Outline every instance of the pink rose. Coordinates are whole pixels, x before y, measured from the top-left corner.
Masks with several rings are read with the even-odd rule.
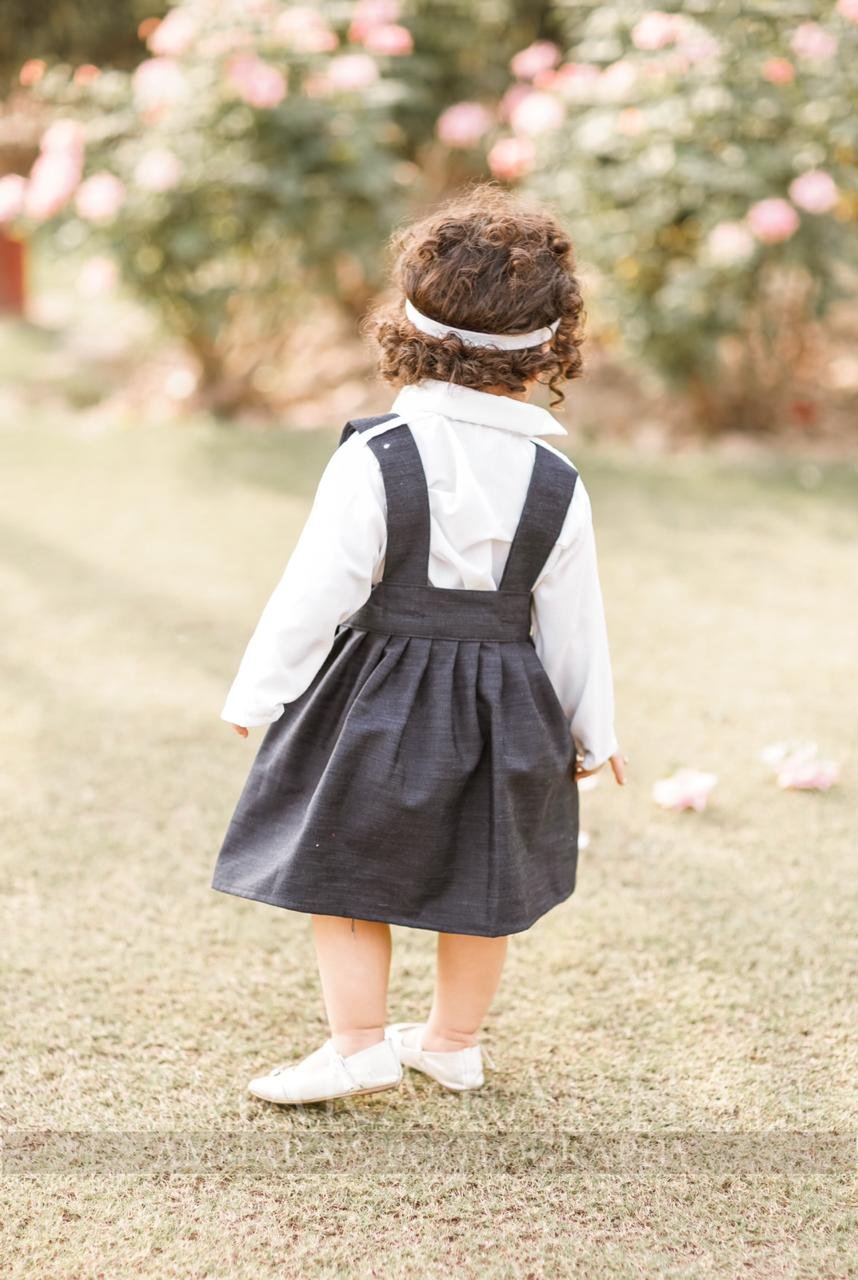
[[[791,46],[797,55],[804,58],[814,60],[827,60],[834,56],[838,47],[837,39],[829,33],[819,24],[812,21],[808,21],[799,25],[793,33],[791,40]]]
[[[57,151],[44,152],[37,158],[32,168],[24,197],[24,211],[27,216],[36,220],[44,220],[53,217],[69,200],[80,182],[82,170],[82,157],[72,152]]]
[[[541,40],[533,43],[515,54],[510,62],[510,68],[513,74],[520,79],[531,80],[542,72],[550,70],[556,66],[560,58],[560,51],[555,43],[545,40]]]
[[[506,90],[497,107],[497,118],[502,121],[508,121],[514,108],[527,97],[532,91],[529,85],[522,83],[514,83]]]
[[[689,33],[681,39],[681,54],[689,65],[701,64],[712,60],[718,53],[720,49],[719,42],[709,34],[704,32]]]
[[[302,6],[291,6],[283,11],[278,17],[274,26],[274,35],[297,53],[311,53],[330,52],[338,46],[337,35],[329,28],[323,17],[317,10]]]
[[[285,76],[276,68],[265,62],[254,54],[237,54],[231,59],[228,69],[228,81],[245,102],[258,109],[271,109],[279,105],[286,95],[287,85]]]
[[[101,76],[102,72],[95,64],[82,64],[76,68],[73,77],[74,84],[80,86],[85,86],[91,84]]]
[[[626,99],[635,88],[638,82],[638,70],[634,63],[628,58],[623,58],[605,67],[599,77],[597,84],[597,94],[600,101],[610,103],[619,103]]]
[[[762,65],[761,70],[762,76],[771,83],[777,85],[785,85],[793,82],[795,78],[795,70],[793,65],[788,59],[781,57],[768,58]]]
[[[646,128],[647,123],[645,114],[638,107],[628,107],[619,112],[616,127],[618,132],[627,137],[638,137]]]
[[[555,95],[535,90],[514,105],[510,113],[510,124],[516,134],[534,136],[557,128],[565,119],[565,112],[562,102]]]
[[[800,221],[799,216],[791,204],[782,198],[768,198],[760,201],[751,206],[746,216],[747,223],[757,239],[764,243],[772,244],[789,240],[798,228]]]
[[[755,247],[754,237],[743,223],[735,221],[724,221],[714,225],[707,238],[706,247],[710,260],[717,266],[730,266],[746,261],[753,254]]]
[[[79,122],[68,119],[58,119],[47,128],[40,140],[40,149],[42,153],[50,153],[67,154],[78,158],[82,160],[84,151],[85,139],[83,127]]]
[[[535,148],[530,138],[525,136],[502,138],[492,146],[487,157],[489,168],[492,174],[499,179],[510,182],[520,179],[532,170],[535,158]]]
[[[406,27],[397,24],[389,23],[369,29],[363,42],[366,49],[372,53],[384,56],[403,56],[411,53],[415,45],[411,33]]]
[[[655,783],[652,790],[653,800],[661,807],[679,812],[686,810],[703,811],[706,807],[710,793],[717,782],[717,775],[682,767],[670,777]]]
[[[97,223],[107,223],[115,217],[125,200],[125,189],[123,184],[113,173],[101,172],[88,177],[79,187],[75,199],[75,207],[79,216],[85,220]]]
[[[378,66],[369,54],[361,53],[341,55],[332,59],[327,67],[326,80],[332,90],[342,92],[356,92],[367,88],[374,84],[379,78]]]
[[[357,42],[362,42],[373,28],[396,22],[400,15],[400,5],[397,0],[359,0],[355,6],[348,34],[350,40]]]
[[[83,295],[89,297],[98,297],[110,292],[116,286],[118,275],[117,268],[114,260],[106,256],[100,255],[88,259],[81,267],[77,274],[76,283],[78,291]]]
[[[158,56],[178,57],[185,53],[192,45],[197,34],[197,27],[195,22],[187,12],[180,8],[175,8],[168,12],[147,39],[147,45],[151,52]]]
[[[0,178],[0,225],[6,224],[14,220],[23,212],[25,195],[27,183],[23,176],[16,174],[7,174]]]
[[[794,179],[789,188],[790,197],[797,206],[812,214],[823,214],[829,212],[837,203],[839,196],[838,188],[829,174],[819,170],[811,170]]]
[[[157,192],[164,192],[175,187],[180,180],[182,172],[180,162],[174,153],[168,149],[159,147],[148,150],[137,163],[134,172],[134,178],[137,185],[146,190]]]
[[[836,7],[836,11],[845,19],[850,22],[858,24],[858,0],[838,0]]]
[[[673,44],[680,38],[684,25],[681,17],[676,14],[669,14],[662,11],[654,10],[645,14],[632,28],[631,37],[633,44],[639,49],[645,51],[658,50]]]
[[[476,146],[493,122],[490,112],[481,103],[465,101],[452,105],[441,114],[436,123],[436,134],[447,147],[468,149]]]
[[[19,73],[19,81],[22,86],[29,87],[40,82],[44,75],[47,68],[46,62],[41,59],[28,59],[21,67]]]
[[[172,58],[158,57],[145,60],[139,64],[133,75],[132,83],[136,103],[144,111],[156,111],[170,106],[180,101],[187,95],[188,86],[180,65]]]
[[[554,87],[562,96],[564,100],[576,102],[591,99],[600,80],[600,70],[594,66],[584,63],[567,63],[557,69],[554,79]]]

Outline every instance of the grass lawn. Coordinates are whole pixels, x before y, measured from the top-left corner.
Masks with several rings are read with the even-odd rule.
[[[245,642],[297,534],[335,434],[266,435],[211,426],[107,428],[31,415],[26,422],[4,419],[0,559],[5,702],[0,795],[7,833],[0,881],[8,988],[5,1069],[7,1277],[272,1280],[276,1278],[625,1277],[844,1277],[858,1275],[847,1196],[855,1129],[855,801],[856,469],[759,461],[739,467],[701,457],[646,463],[594,451],[575,455],[593,497],[618,691],[618,727],[632,766],[625,791],[605,781],[581,800],[591,844],[581,858],[577,894],[512,943],[509,965],[484,1038],[495,1065],[483,1092],[457,1098],[419,1076],[377,1098],[292,1111],[265,1106],[244,1092],[251,1074],[315,1048],[325,1033],[306,917],[211,891],[213,859],[261,731],[242,743],[217,717]],[[844,765],[842,784],[826,794],[780,793],[758,759],[761,746],[786,737],[814,738]],[[420,1017],[430,1001],[433,935],[396,929],[391,1015]],[[663,814],[650,801],[652,782],[682,763],[716,771],[720,780],[705,814]]]

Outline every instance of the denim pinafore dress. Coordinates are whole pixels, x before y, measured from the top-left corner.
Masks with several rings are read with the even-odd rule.
[[[339,441],[392,419],[391,426],[366,440],[380,464],[387,504],[387,541],[383,574],[364,605],[337,628],[331,649],[311,684],[266,730],[217,856],[211,888],[300,912],[334,915],[460,934],[498,936],[524,931],[574,891],[578,840],[578,799],[570,725],[535,650],[531,634],[531,590],[562,529],[578,474],[569,462],[537,442],[527,494],[498,590],[436,588],[429,583],[430,507],[425,474],[411,428],[394,414],[348,422]]]

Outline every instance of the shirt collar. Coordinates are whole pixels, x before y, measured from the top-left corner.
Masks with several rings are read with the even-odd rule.
[[[471,422],[508,430],[529,436],[567,435],[566,430],[547,409],[504,395],[497,395],[441,380],[425,379],[420,382],[402,387],[390,409],[407,420],[409,413],[436,412],[456,420]]]

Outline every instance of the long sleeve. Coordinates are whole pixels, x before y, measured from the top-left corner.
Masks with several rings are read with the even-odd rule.
[[[599,578],[590,499],[579,476],[562,534],[533,590],[533,643],[569,720],[572,737],[585,769],[598,767],[619,749],[614,729],[614,703],[613,682],[604,609]]]
[[[282,716],[284,704],[298,698],[310,684],[328,654],[338,625],[365,602],[381,572],[386,544],[386,507],[383,484],[377,460],[357,433],[336,449],[321,475],[310,513],[283,573],[266,604],[245,651],[221,713],[223,721],[248,727],[270,723]]]

